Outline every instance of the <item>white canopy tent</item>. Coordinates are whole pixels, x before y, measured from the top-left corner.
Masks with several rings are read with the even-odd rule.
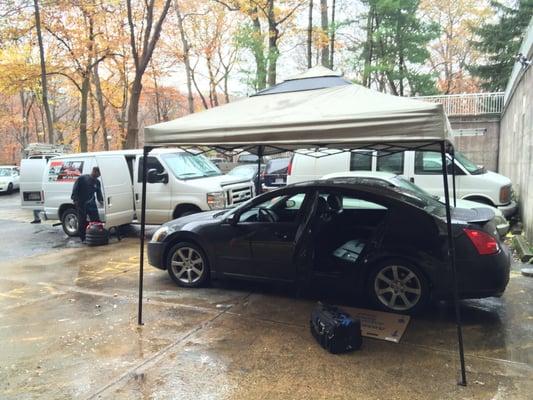
[[[243,148],[260,155],[290,150],[317,148],[329,148],[344,151],[360,148],[369,148],[391,152],[414,149],[441,151],[443,180],[447,213],[450,272],[452,276],[461,369],[461,384],[466,386],[466,378],[455,264],[455,255],[451,227],[451,218],[446,161],[446,152],[453,154],[453,145],[449,123],[441,105],[380,93],[351,83],[332,71],[322,67],[316,67],[303,74],[285,81],[256,95],[170,121],[146,127],[144,152],[145,158],[154,147],[171,146],[186,148],[203,148],[230,151]],[[147,170],[144,162],[142,194],[139,303],[138,323],[142,325],[142,301]]]

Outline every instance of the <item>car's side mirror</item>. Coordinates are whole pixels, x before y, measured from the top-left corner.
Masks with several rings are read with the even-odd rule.
[[[150,183],[164,183],[164,184],[168,183],[169,179],[168,175],[165,171],[160,173],[155,169],[149,169],[147,173],[147,182]]]
[[[226,218],[226,222],[231,225],[234,226],[236,226],[238,222],[239,218],[238,215],[234,214],[232,214]]]

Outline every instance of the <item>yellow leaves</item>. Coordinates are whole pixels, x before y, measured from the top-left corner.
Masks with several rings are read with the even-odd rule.
[[[40,69],[37,58],[36,63],[32,56],[32,51],[29,45],[14,45],[0,50],[0,93],[8,95],[16,93],[23,89],[32,89],[39,85],[39,77]]]

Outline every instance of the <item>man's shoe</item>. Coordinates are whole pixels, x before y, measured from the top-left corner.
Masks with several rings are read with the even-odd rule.
[[[34,220],[29,223],[33,224],[40,224],[41,222],[41,220]]]

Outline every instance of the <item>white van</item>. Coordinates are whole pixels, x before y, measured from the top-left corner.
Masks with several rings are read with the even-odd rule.
[[[140,218],[142,183],[142,150],[126,150],[105,152],[70,154],[50,159],[43,175],[44,211],[46,218],[61,220],[65,232],[72,236],[77,234],[78,221],[74,206],[70,198],[73,184],[80,175],[90,173],[93,167],[98,166],[100,170],[104,205],[99,210],[101,218],[108,227],[124,225]],[[234,206],[251,198],[254,194],[253,184],[249,181],[221,174],[219,169],[202,155],[195,155],[182,150],[172,149],[158,149],[151,152],[148,159],[146,222],[150,224],[160,224],[176,218],[200,211]]]
[[[395,173],[402,176],[433,195],[444,196],[443,187],[441,153],[426,151],[406,151],[382,156],[379,151],[367,150],[361,150],[341,152],[331,149],[315,151],[311,150],[295,152],[288,170],[287,184],[318,179],[327,174],[348,171],[379,171]],[[511,216],[516,210],[516,204],[512,199],[511,181],[506,177],[490,171],[476,165],[459,152],[455,154],[455,167],[457,198],[479,202],[499,208],[506,217]],[[451,173],[451,157],[448,155],[448,168]],[[452,190],[452,176],[449,177],[450,191]]]

